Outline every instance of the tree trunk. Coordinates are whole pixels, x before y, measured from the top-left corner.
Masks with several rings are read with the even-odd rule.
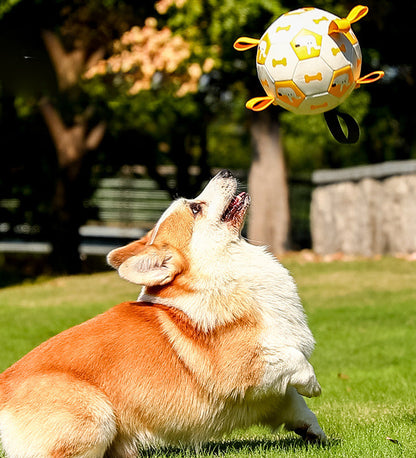
[[[55,273],[62,273],[75,274],[81,272],[81,261],[79,253],[79,247],[81,240],[79,232],[79,227],[85,223],[85,212],[83,208],[84,184],[80,178],[79,170],[81,164],[75,163],[59,170],[56,179],[55,194],[52,201],[49,237],[52,247],[52,252],[50,258],[50,263]]]
[[[85,157],[88,151],[96,149],[105,133],[105,123],[99,123],[88,131],[87,124],[90,110],[85,110],[84,114],[79,116],[73,126],[68,127],[64,123],[60,114],[50,102],[44,97],[39,106],[57,151],[57,162],[58,170],[56,180],[56,187],[51,209],[50,238],[52,245],[51,263],[54,270],[58,272],[76,273],[80,271],[81,264],[78,251],[80,241],[79,228],[85,221],[85,215],[83,204],[88,184],[88,179],[83,172],[89,166],[85,166]]]
[[[88,167],[85,163],[85,158],[88,152],[97,148],[103,137],[106,129],[105,123],[101,122],[89,129],[89,120],[93,111],[92,107],[87,107],[82,114],[74,115],[72,125],[66,125],[64,118],[55,106],[46,97],[40,101],[39,107],[56,149],[57,157],[57,172],[55,193],[51,204],[51,220],[49,225],[52,248],[51,262],[54,269],[60,272],[77,273],[81,266],[78,252],[80,239],[79,234],[79,227],[84,223],[85,215],[83,204],[88,184]],[[74,89],[81,75],[103,55],[104,49],[100,48],[88,56],[85,44],[80,39],[72,51],[67,51],[58,35],[45,29],[41,35],[55,70],[59,89],[67,96],[72,96],[71,101],[76,102],[78,92]]]
[[[266,111],[253,114],[251,129],[254,155],[249,175],[248,187],[252,200],[249,216],[248,236],[251,242],[268,245],[273,254],[280,254],[286,251],[289,245],[289,237],[290,215],[286,169],[278,123],[267,110]]]

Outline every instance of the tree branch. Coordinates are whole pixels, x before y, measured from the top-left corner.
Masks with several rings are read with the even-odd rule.
[[[70,88],[77,82],[84,68],[86,59],[85,50],[79,47],[70,52],[66,52],[58,36],[54,33],[47,30],[42,30],[42,37],[56,72],[59,89],[64,90]]]
[[[93,150],[97,148],[101,141],[105,133],[106,127],[106,123],[102,121],[92,128],[85,141],[85,146],[87,150]]]
[[[64,124],[62,119],[59,113],[47,98],[43,97],[39,103],[39,107],[42,115],[44,119],[56,148],[57,152],[58,159],[58,163],[62,166],[68,162],[67,154],[65,146],[65,140],[67,128]]]

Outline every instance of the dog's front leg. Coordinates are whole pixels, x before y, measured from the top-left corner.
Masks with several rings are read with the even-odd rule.
[[[308,397],[315,397],[321,395],[321,388],[312,366],[306,358],[303,353],[291,347],[288,351],[288,357],[290,362],[289,371],[291,373],[289,378],[288,385],[295,387],[299,394]]]
[[[313,397],[319,396],[321,392],[321,388],[318,382],[312,366],[301,351],[293,347],[282,348],[273,346],[264,349],[266,364],[263,381],[263,386],[281,394],[284,394],[289,386],[293,386],[302,396]]]
[[[281,417],[277,420],[281,424],[285,424],[285,428],[290,431],[293,431],[300,435],[304,440],[311,441],[326,442],[326,435],[319,425],[316,416],[307,406],[302,396],[298,393],[294,387],[288,387],[287,391],[280,409]]]

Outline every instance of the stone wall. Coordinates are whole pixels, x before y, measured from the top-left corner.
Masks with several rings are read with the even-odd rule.
[[[380,254],[416,253],[416,161],[395,161],[369,166],[356,167],[334,171],[317,171],[313,176],[313,182],[318,187],[312,192],[311,215],[311,230],[313,250],[322,255],[340,252],[347,254],[369,256]]]

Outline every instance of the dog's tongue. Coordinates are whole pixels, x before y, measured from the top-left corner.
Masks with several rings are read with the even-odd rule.
[[[223,222],[224,221],[231,221],[235,216],[243,207],[245,204],[246,199],[248,198],[248,194],[246,192],[242,192],[232,199],[232,200],[228,207],[225,211],[222,217]]]

